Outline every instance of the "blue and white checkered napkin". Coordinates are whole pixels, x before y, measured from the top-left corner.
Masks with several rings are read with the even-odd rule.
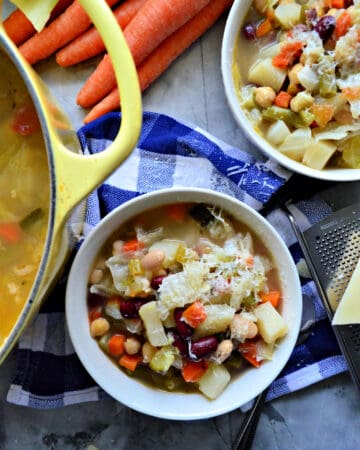
[[[222,142],[200,129],[192,127],[167,116],[148,112],[144,114],[142,134],[137,148],[120,168],[95,192],[90,195],[87,202],[87,211],[84,235],[106,214],[120,204],[138,195],[162,188],[192,186],[208,188],[231,195],[259,210],[289,178],[290,174],[272,162],[260,163],[248,154]],[[66,273],[45,304],[32,325],[23,336],[19,343],[17,355],[17,369],[7,396],[8,402],[38,408],[53,408],[81,402],[98,400],[106,396],[85,371],[74,352],[66,330],[64,318],[64,295],[66,280]],[[272,399],[297,390],[336,374],[347,370],[346,363],[341,355],[324,309],[318,297],[312,280],[303,273],[301,278],[303,292],[315,307],[316,323],[310,336],[303,344],[296,347],[286,367],[271,387],[268,398]],[[102,151],[116,135],[119,125],[119,113],[112,113],[80,129],[79,135],[84,151],[94,153]],[[268,219],[280,233],[290,250],[296,262],[301,266],[302,255],[298,244],[285,215],[279,210],[274,210],[268,215]],[[297,204],[296,210],[305,226],[315,222],[331,211],[322,200],[314,198],[310,202]]]

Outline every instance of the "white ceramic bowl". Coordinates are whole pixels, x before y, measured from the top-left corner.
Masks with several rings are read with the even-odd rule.
[[[237,91],[234,80],[233,75],[234,48],[240,31],[252,1],[250,0],[235,0],[228,16],[223,37],[221,59],[221,68],[226,97],[230,108],[236,121],[245,133],[248,138],[262,151],[267,155],[277,161],[286,168],[303,175],[319,179],[334,181],[349,181],[360,180],[360,169],[331,169],[319,170],[308,167],[290,158],[283,154],[275,148],[259,134],[255,131],[250,121],[245,114],[239,103]]]
[[[111,396],[130,408],[146,414],[162,418],[178,420],[192,420],[213,417],[233,410],[255,397],[273,381],[285,365],[295,345],[300,325],[302,310],[301,288],[296,267],[286,246],[277,233],[262,216],[246,205],[232,197],[209,190],[197,189],[178,189],[174,188],[152,192],[134,199],[117,208],[102,220],[86,239],[75,258],[69,276],[66,295],[66,315],[68,328],[73,345],[82,363],[94,380]],[[146,209],[180,201],[185,202],[204,202],[219,206],[247,225],[264,241],[278,266],[283,294],[281,313],[290,328],[288,334],[279,344],[272,361],[268,361],[259,368],[246,370],[236,379],[232,380],[221,395],[214,401],[207,400],[202,394],[173,393],[151,388],[129,377],[102,352],[94,339],[90,337],[86,299],[87,295],[87,282],[93,261],[105,242],[122,223]]]

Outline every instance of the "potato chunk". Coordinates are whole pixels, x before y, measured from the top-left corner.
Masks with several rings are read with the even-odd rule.
[[[285,321],[278,312],[272,305],[270,302],[266,302],[255,308],[254,313],[257,319],[257,324],[259,333],[263,338],[265,342],[270,343],[274,343],[278,339],[286,335],[288,330],[287,325]]]
[[[257,60],[249,69],[248,78],[249,82],[257,84],[261,86],[268,86],[273,88],[277,93],[280,89],[283,84],[287,74],[286,70],[273,66],[272,62],[272,58],[266,58]]]

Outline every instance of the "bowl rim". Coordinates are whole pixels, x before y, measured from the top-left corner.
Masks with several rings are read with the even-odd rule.
[[[278,376],[288,360],[295,346],[300,327],[302,311],[302,298],[300,281],[296,267],[287,247],[278,233],[270,223],[251,207],[231,196],[207,189],[195,188],[170,188],[147,193],[126,202],[112,211],[92,230],[84,241],[74,259],[67,281],[65,310],[67,328],[75,351],[84,367],[98,385],[114,399],[139,412],[155,417],[173,420],[195,420],[206,419],[230,412],[256,397]],[[285,280],[284,275],[280,275],[283,289],[287,289],[286,284],[291,285],[291,307],[289,332],[275,352],[274,359],[260,367],[259,372],[247,371],[241,374],[241,379],[247,379],[249,372],[251,377],[250,386],[255,376],[259,382],[250,394],[238,385],[239,380],[231,382],[218,398],[210,401],[201,394],[189,394],[168,392],[151,388],[125,375],[101,350],[96,342],[90,335],[87,320],[80,320],[87,318],[87,309],[86,302],[80,302],[79,298],[86,296],[87,283],[81,280],[87,280],[93,259],[114,230],[127,220],[143,210],[170,203],[186,201],[203,202],[228,205],[223,209],[230,210],[229,205],[240,208],[241,214],[245,214],[270,233],[274,248],[281,253],[282,269],[287,271]],[[113,377],[127,388],[118,390],[118,385],[114,382]],[[147,207],[149,200],[156,201],[151,207]],[[224,395],[231,386],[231,391],[224,400]],[[132,208],[139,208],[132,212]],[[135,391],[136,395],[130,395]]]
[[[347,182],[360,180],[360,169],[346,169],[340,168],[319,170],[308,167],[301,163],[294,160],[283,154],[270,144],[261,135],[257,133],[246,115],[240,105],[237,92],[232,74],[233,57],[236,40],[239,33],[241,25],[252,0],[235,0],[231,8],[226,21],[221,49],[221,69],[224,88],[228,104],[235,120],[239,126],[244,132],[247,138],[269,157],[275,160],[283,166],[292,171],[310,177],[322,180]]]

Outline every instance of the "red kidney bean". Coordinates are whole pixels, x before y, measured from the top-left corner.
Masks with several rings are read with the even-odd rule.
[[[243,31],[244,37],[248,40],[252,40],[256,39],[256,26],[251,24],[246,24],[245,26],[244,24]]]
[[[149,299],[139,299],[137,298],[133,300],[122,301],[120,305],[120,311],[122,316],[126,318],[138,318],[139,316],[139,310],[141,306],[151,300]]]
[[[107,299],[107,298],[98,294],[90,293],[89,292],[88,299],[88,304],[90,308],[93,307],[102,306],[105,302]]]
[[[162,284],[163,280],[166,276],[167,275],[162,275],[164,276],[158,276],[154,277],[151,281],[151,286],[152,288],[157,290],[160,286]]]
[[[174,318],[176,325],[177,330],[182,338],[190,337],[193,333],[193,328],[182,320],[182,314],[184,310],[184,308],[176,308],[174,311]]]
[[[192,358],[192,356],[198,359],[199,359],[205,356],[210,353],[214,352],[217,348],[218,344],[218,339],[214,336],[206,336],[195,341],[191,342],[189,353]]]
[[[330,38],[335,28],[336,23],[336,19],[332,16],[324,16],[319,19],[319,20],[314,27],[314,28],[318,33],[320,37],[324,43]]]
[[[176,348],[177,347],[181,354],[185,356],[188,356],[189,353],[188,348],[188,342],[184,339],[176,332],[172,332],[173,340],[174,338],[173,344]]]

